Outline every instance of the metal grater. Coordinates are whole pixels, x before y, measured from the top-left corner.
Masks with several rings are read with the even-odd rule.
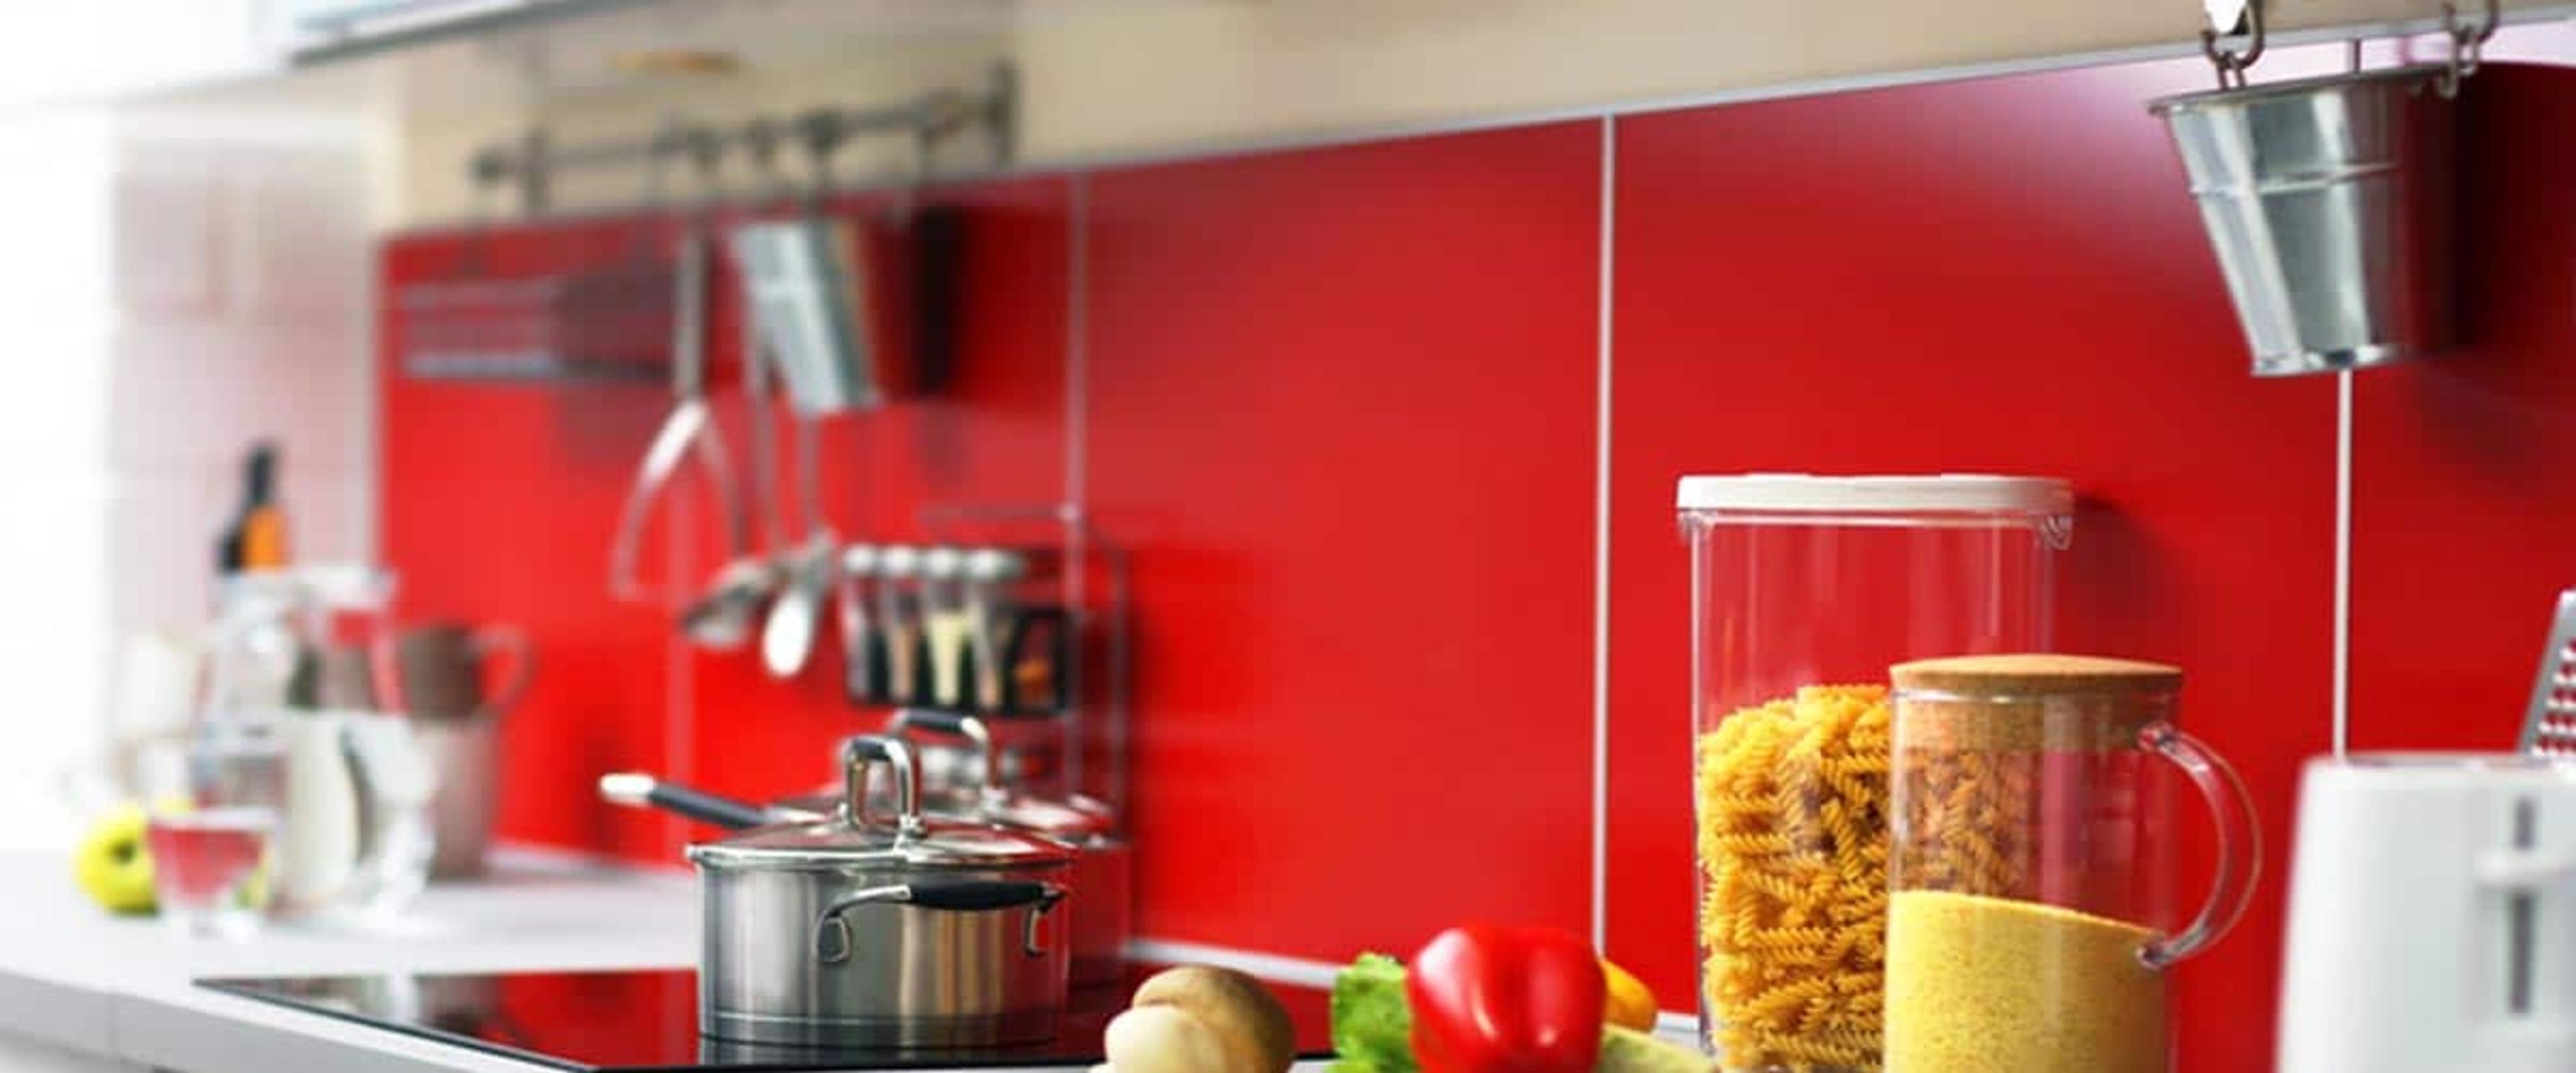
[[[2576,588],[2562,592],[2531,692],[2519,751],[2532,756],[2576,759]]]

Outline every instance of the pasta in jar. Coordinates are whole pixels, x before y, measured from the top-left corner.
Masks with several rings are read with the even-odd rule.
[[[1702,902],[1703,993],[1726,1069],[1875,1070],[1879,1068],[1887,883],[1887,786],[1890,722],[1885,688],[1873,686],[1809,686],[1791,697],[1734,713],[1698,740],[1696,787]]]

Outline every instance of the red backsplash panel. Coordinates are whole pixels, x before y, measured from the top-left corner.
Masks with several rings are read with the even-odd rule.
[[[2256,382],[2170,145],[2141,102],[2206,77],[2190,64],[2002,79],[1655,115],[1619,121],[1612,571],[1609,954],[1641,972],[1670,1009],[1694,1004],[1686,564],[1672,510],[1675,478],[1691,472],[2002,472],[2069,477],[2085,501],[2064,571],[2061,647],[2171,661],[2188,670],[2183,723],[2235,762],[2252,785],[2265,823],[2267,879],[2253,914],[2207,957],[2179,968],[2181,1069],[2248,1070],[2268,1065],[2285,857],[2297,760],[2327,747],[2334,395],[2330,381]],[[2205,822],[2183,801],[2187,858],[2206,860]],[[2197,905],[2197,870],[2180,897]]]
[[[390,301],[406,282],[470,277],[522,277],[611,265],[635,254],[632,229],[615,220],[537,230],[516,228],[419,236],[390,243],[383,258],[386,302],[382,424],[384,556],[400,571],[399,610],[407,618],[516,623],[530,632],[540,661],[532,690],[502,726],[500,836],[660,858],[672,832],[614,820],[589,789],[604,770],[664,767],[668,625],[661,613],[606,600],[607,552],[626,483],[670,401],[660,386],[508,387],[416,380],[398,372],[402,335]],[[644,574],[658,580],[666,560],[648,556]]]
[[[1590,668],[1598,170],[1598,127],[1570,124],[1101,173],[1092,180],[1089,503],[1135,551],[1137,617],[1135,762],[1141,932],[1339,961],[1368,946],[1406,954],[1444,925],[1480,917],[1586,928],[1589,911]]]
[[[2513,749],[2557,593],[2576,584],[2576,547],[2554,540],[2576,526],[2576,497],[2559,448],[2576,449],[2575,321],[2567,297],[2576,291],[2576,217],[2564,188],[2576,151],[2560,133],[2576,120],[2576,70],[2493,64],[2467,83],[2463,97],[2462,213],[2462,346],[2438,357],[2356,375],[2352,734],[2354,749]]]

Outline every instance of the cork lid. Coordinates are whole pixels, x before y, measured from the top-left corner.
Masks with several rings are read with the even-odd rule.
[[[2107,657],[2055,654],[2003,654],[1938,658],[1898,664],[1890,668],[1891,683],[1900,690],[1936,692],[1968,696],[2109,696],[2169,693],[2181,686],[2182,670],[2170,665]]]

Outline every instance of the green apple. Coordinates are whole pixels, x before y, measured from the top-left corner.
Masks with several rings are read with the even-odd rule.
[[[97,822],[75,851],[75,874],[82,888],[103,907],[118,913],[150,913],[156,908],[151,859],[144,840],[149,815],[140,804],[127,804],[116,807]]]

